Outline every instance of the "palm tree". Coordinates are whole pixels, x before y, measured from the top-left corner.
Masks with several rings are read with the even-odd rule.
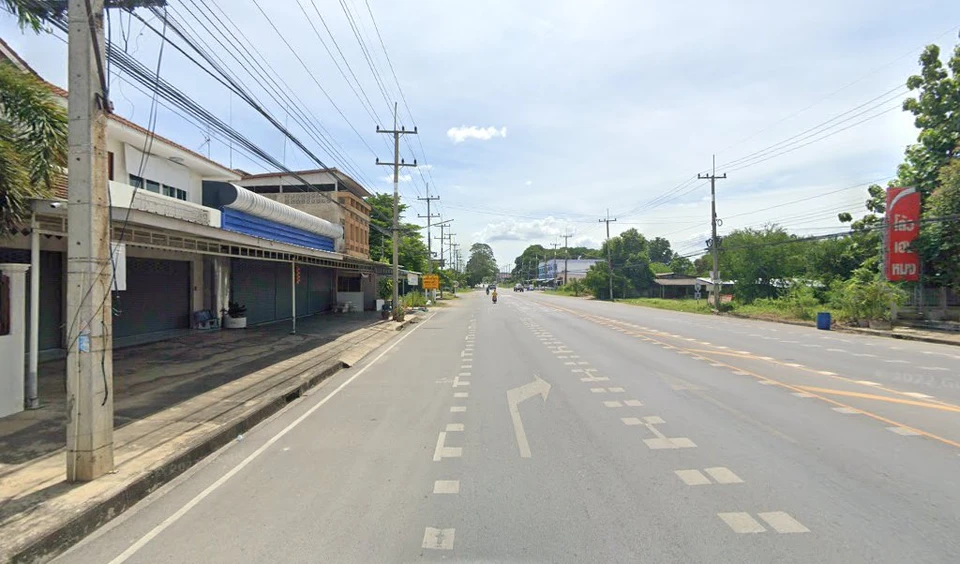
[[[29,199],[49,196],[57,180],[61,178],[66,164],[68,123],[65,109],[55,101],[47,85],[30,73],[21,70],[8,62],[1,62],[0,67],[0,229],[14,229],[29,216]]]

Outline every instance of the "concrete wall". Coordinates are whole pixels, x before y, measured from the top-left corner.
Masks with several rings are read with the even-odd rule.
[[[24,410],[24,373],[25,335],[26,327],[25,312],[26,290],[26,275],[29,265],[4,263],[0,265],[0,273],[10,279],[10,331],[8,335],[0,336],[0,360],[4,367],[0,372],[0,418]]]

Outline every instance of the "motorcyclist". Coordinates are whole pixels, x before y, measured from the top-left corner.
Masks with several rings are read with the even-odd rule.
[[[492,295],[492,301],[493,303],[497,303],[497,298],[498,296],[497,291],[498,290],[494,289]]]

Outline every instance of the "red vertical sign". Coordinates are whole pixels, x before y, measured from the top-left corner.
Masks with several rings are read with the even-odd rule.
[[[920,195],[913,187],[892,187],[887,189],[886,204],[886,252],[885,275],[889,281],[917,281],[919,277],[919,255],[909,247],[919,233]]]

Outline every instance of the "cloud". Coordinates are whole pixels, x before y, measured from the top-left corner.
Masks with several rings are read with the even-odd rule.
[[[453,142],[458,144],[463,142],[468,139],[476,139],[486,141],[496,137],[506,137],[507,133],[507,128],[502,126],[499,130],[495,127],[460,126],[448,129],[447,135]]]
[[[526,186],[530,186],[534,183],[533,182],[532,180],[529,180],[525,181],[525,183]]]
[[[430,164],[419,164],[417,168],[422,171],[430,171],[434,169],[434,165]]]
[[[412,181],[412,175],[408,174],[400,174],[398,177],[399,183],[404,183]],[[391,174],[383,177],[381,179],[383,182],[393,184],[393,175]]]
[[[526,221],[519,221],[515,219],[507,219],[501,222],[489,223],[480,231],[473,235],[479,240],[487,242],[508,241],[540,242],[545,245],[555,240],[564,230],[565,221],[551,217]]]

